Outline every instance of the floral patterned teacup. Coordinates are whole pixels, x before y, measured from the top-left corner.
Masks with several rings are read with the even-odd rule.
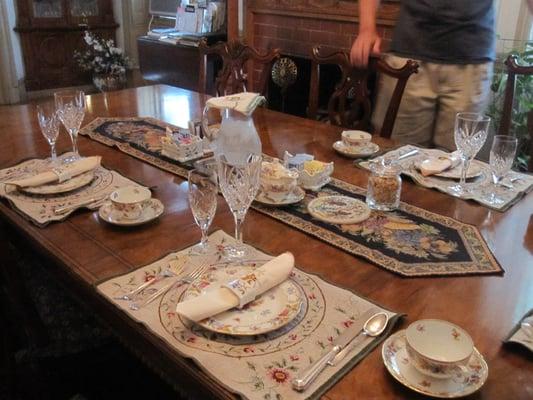
[[[369,144],[372,138],[371,134],[363,131],[357,130],[346,130],[348,131],[343,131],[341,135],[343,143],[347,146],[352,147],[361,147],[365,146]]]
[[[144,187],[136,186],[125,186],[112,192],[109,197],[112,205],[112,217],[117,220],[124,219],[133,220],[137,219],[142,215],[144,208],[148,205],[151,198],[151,194],[150,190]]]
[[[447,321],[432,319],[415,321],[406,329],[406,349],[409,357],[412,363],[419,372],[432,377],[445,379],[455,375],[462,375],[465,368],[473,352],[473,341],[466,331],[459,327]]]

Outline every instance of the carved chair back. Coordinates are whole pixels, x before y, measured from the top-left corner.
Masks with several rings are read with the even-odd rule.
[[[253,88],[253,90],[266,96],[267,92],[268,80],[272,66],[275,60],[280,57],[280,50],[276,49],[261,53],[237,40],[226,42],[220,42],[209,47],[205,39],[199,45],[201,61],[200,67],[199,91],[206,94],[207,88],[206,76],[207,56],[213,54],[221,58],[222,62],[222,67],[216,76],[214,86],[216,95],[221,96],[248,91],[250,83],[248,80],[247,67],[247,63],[262,64],[262,71],[258,80],[258,86]]]
[[[370,130],[370,120],[372,113],[372,104],[374,96],[369,87],[370,82],[375,79],[378,73],[384,73],[397,79],[397,83],[392,96],[379,134],[383,137],[390,138],[398,110],[408,78],[418,71],[418,64],[410,59],[402,68],[397,69],[393,68],[380,58],[375,56],[370,57],[368,67],[364,69],[352,67],[348,53],[340,51],[325,55],[321,54],[320,47],[316,45],[312,51],[312,60],[308,115],[311,119],[316,119],[318,114],[320,75],[320,65],[333,64],[339,66],[341,77],[327,104],[327,113],[330,123],[353,129]]]

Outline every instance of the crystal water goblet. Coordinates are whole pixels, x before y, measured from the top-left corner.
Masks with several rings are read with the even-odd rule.
[[[208,242],[208,230],[216,213],[217,203],[218,189],[216,173],[212,171],[202,171],[195,169],[188,172],[188,194],[189,204],[196,224],[200,227],[201,233],[201,242],[191,248],[191,254],[195,254],[200,255],[210,253],[212,249]]]
[[[510,171],[514,161],[517,149],[518,142],[516,137],[504,135],[496,135],[494,137],[490,152],[490,156],[489,160],[492,179],[491,190],[487,200],[489,202],[493,205],[500,205],[506,201],[498,196],[497,192],[503,188],[501,182]]]
[[[237,244],[226,246],[224,250],[227,258],[231,260],[236,260],[245,258],[249,252],[248,247],[243,243],[242,234],[242,226],[247,212],[252,202],[255,198],[258,192],[260,184],[261,156],[250,154],[244,164],[232,164],[222,155],[218,161],[218,172],[220,188],[225,199],[234,217],[235,225],[235,237]]]
[[[454,137],[455,143],[461,159],[461,175],[459,183],[449,187],[450,193],[457,196],[461,196],[469,192],[466,186],[466,179],[469,167],[472,160],[480,150],[486,140],[491,119],[487,116],[476,113],[457,113],[455,120]]]
[[[51,155],[50,160],[52,164],[57,164],[56,143],[59,132],[60,125],[60,121],[56,110],[53,104],[49,103],[45,103],[37,106],[37,115],[38,121],[42,134],[49,144],[51,149]]]
[[[72,142],[73,151],[74,155],[64,160],[67,162],[71,162],[80,158],[77,145],[77,138],[79,130],[85,114],[85,108],[86,104],[84,92],[79,90],[65,90],[54,93],[55,104],[57,109],[58,115],[65,128],[69,134]]]

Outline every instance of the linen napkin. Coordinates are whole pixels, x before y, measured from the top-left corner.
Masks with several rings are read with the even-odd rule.
[[[291,253],[286,252],[264,264],[250,273],[237,279],[222,285],[221,287],[208,291],[197,297],[179,303],[176,308],[176,312],[190,320],[196,322],[228,310],[235,307],[242,307],[253,300],[258,296],[283,282],[288,278],[294,266],[294,257]]]
[[[457,151],[451,153],[447,155],[436,157],[431,157],[422,161],[419,166],[420,171],[423,176],[428,176],[443,172],[444,171],[453,168],[459,164],[460,160],[459,154]]]
[[[231,109],[248,116],[251,115],[258,106],[266,101],[264,96],[262,96],[257,93],[245,92],[226,96],[210,98],[206,103],[208,107],[222,109]]]
[[[52,183],[65,181],[73,177],[92,170],[100,166],[101,160],[101,156],[93,156],[80,159],[69,164],[48,170],[44,172],[29,177],[6,182],[4,183],[20,187],[34,187]]]

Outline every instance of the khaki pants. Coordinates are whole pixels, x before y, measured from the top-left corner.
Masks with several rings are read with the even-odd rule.
[[[401,142],[440,147],[455,151],[454,134],[454,123],[456,112],[483,112],[488,104],[493,64],[489,62],[480,64],[440,64],[421,61],[417,61],[420,65],[418,73],[410,76],[405,89],[395,123],[392,138]],[[386,111],[397,80],[382,74],[379,84],[376,107],[372,118],[374,126],[378,129],[382,125]],[[401,68],[408,59],[392,55],[386,55],[385,59],[393,68]]]

